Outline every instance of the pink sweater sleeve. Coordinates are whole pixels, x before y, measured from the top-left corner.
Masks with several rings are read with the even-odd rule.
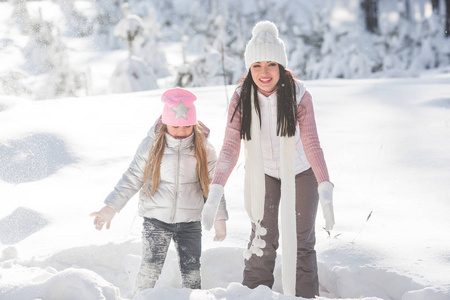
[[[225,185],[230,175],[238,160],[240,151],[241,143],[240,135],[241,121],[241,115],[239,109],[236,113],[231,123],[231,117],[232,117],[239,98],[239,95],[235,92],[231,100],[228,111],[228,115],[223,144],[217,161],[213,178],[212,183],[215,184]]]
[[[319,184],[324,181],[330,181],[327,166],[324,157],[323,151],[320,144],[315,121],[314,112],[311,94],[307,91],[306,91],[297,109],[297,118],[300,130],[300,136],[307,159],[311,166],[317,180]]]

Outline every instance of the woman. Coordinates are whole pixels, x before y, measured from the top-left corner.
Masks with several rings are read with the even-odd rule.
[[[332,196],[333,186],[330,181],[326,164],[317,133],[311,96],[302,82],[294,79],[291,72],[287,70],[287,59],[284,42],[278,37],[278,29],[272,22],[264,21],[257,23],[252,32],[253,36],[246,46],[245,57],[246,67],[249,71],[237,88],[230,103],[228,118],[224,141],[218,160],[210,189],[210,193],[202,214],[204,228],[208,230],[212,227],[224,186],[239,157],[240,139],[244,139],[245,153],[245,206],[252,223],[252,231],[248,250],[244,254],[246,259],[243,280],[243,284],[251,288],[261,285],[272,287],[274,280],[273,273],[279,237],[278,222],[278,211],[281,206],[281,221],[283,258],[282,263],[283,290],[286,295],[313,298],[319,294],[315,245],[315,219],[319,200],[322,207],[327,230],[332,230],[334,223]]]

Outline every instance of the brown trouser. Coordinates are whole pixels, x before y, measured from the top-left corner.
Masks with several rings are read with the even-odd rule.
[[[297,227],[297,264],[296,287],[296,296],[307,298],[312,298],[319,295],[318,284],[316,253],[314,249],[315,243],[315,221],[318,204],[318,184],[316,179],[312,170],[310,169],[296,175],[295,181],[296,185],[296,205]],[[243,285],[254,288],[260,285],[265,285],[272,288],[274,281],[273,273],[275,264],[276,255],[276,251],[279,245],[278,212],[279,210],[281,181],[267,175],[265,177],[265,185],[266,189],[265,198],[264,218],[261,223],[262,227],[267,228],[267,235],[260,237],[266,241],[266,246],[263,250],[264,254],[261,258],[253,254],[250,259],[245,261],[245,267],[243,277]],[[250,238],[250,242],[254,239],[256,225],[252,224],[252,232]]]

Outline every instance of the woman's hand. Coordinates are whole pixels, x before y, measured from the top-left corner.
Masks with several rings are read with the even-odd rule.
[[[202,223],[204,229],[209,231],[212,227],[216,216],[220,201],[222,197],[224,190],[223,186],[219,184],[210,184],[209,194],[207,200],[203,208],[202,215]]]
[[[328,232],[332,230],[335,223],[334,217],[333,202],[332,196],[333,194],[333,189],[334,187],[332,183],[328,181],[323,181],[318,185],[319,200],[322,207],[323,215],[325,222],[326,223],[325,228]]]
[[[110,227],[111,222],[116,212],[111,206],[105,205],[100,211],[91,213],[90,216],[94,216],[95,217],[94,222],[95,227],[98,231],[102,229],[104,224],[106,224],[106,229],[109,229]]]

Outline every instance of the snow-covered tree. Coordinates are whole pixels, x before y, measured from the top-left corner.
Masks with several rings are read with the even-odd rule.
[[[210,49],[206,53],[190,63],[180,67],[178,70],[177,78],[175,82],[175,86],[188,87],[197,87],[215,85],[220,85],[224,84],[224,76],[226,84],[233,84],[230,81],[233,76],[232,72],[224,74],[224,70],[233,70],[234,68],[232,60],[226,57],[223,57],[221,53],[214,49]]]
[[[104,50],[117,49],[121,47],[120,43],[115,37],[113,33],[115,27],[121,18],[122,14],[121,9],[122,0],[95,0],[95,8],[97,13],[94,19],[93,24],[93,31],[96,38],[96,46]]]
[[[58,28],[51,22],[43,19],[41,11],[39,10],[39,17],[30,21],[30,31],[29,40],[24,50],[24,54],[27,59],[25,66],[28,73],[35,74],[39,74],[47,72],[53,69],[57,66],[63,64],[67,61],[67,55],[65,47],[62,41]]]
[[[66,46],[62,40],[62,36],[59,29],[51,22],[43,19],[41,11],[39,11],[38,18],[30,21],[30,33],[29,40],[24,50],[24,55],[26,59],[25,70],[29,75],[35,76],[31,87],[30,88],[37,99],[43,99],[54,98],[64,96],[83,96],[89,94],[90,79],[89,72],[83,68],[78,69],[70,65]]]
[[[110,90],[115,93],[122,93],[149,90],[158,88],[157,80],[152,67],[145,62],[145,60],[137,56],[133,55],[137,37],[141,35],[144,31],[144,24],[139,16],[130,13],[128,3],[123,3],[122,8],[123,18],[119,21],[114,30],[114,35],[127,42],[129,54],[128,58],[120,62],[114,71],[110,80]]]
[[[142,18],[143,26],[142,34],[139,34],[134,45],[136,55],[144,59],[147,65],[151,67],[155,75],[159,78],[170,76],[167,60],[163,47],[160,42],[161,37],[160,26],[156,19],[156,14],[153,9],[149,8],[145,17]]]
[[[144,25],[141,18],[135,14],[131,14],[129,8],[129,4],[125,2],[122,6],[122,13],[123,17],[118,22],[114,29],[114,36],[115,36],[123,40],[127,43],[129,54],[131,57],[134,53],[134,44],[137,37],[143,34],[144,29]]]
[[[448,36],[450,0],[353,0],[331,1],[250,0],[246,1],[228,0],[176,0],[158,1],[136,0],[96,0],[92,1],[54,0],[61,8],[67,24],[62,35],[53,23],[41,23],[30,19],[26,0],[9,0],[14,8],[14,14],[8,24],[21,28],[22,33],[31,35],[30,41],[23,49],[25,64],[11,73],[2,72],[0,80],[4,86],[7,81],[21,93],[37,92],[36,78],[53,73],[51,81],[59,83],[50,94],[71,93],[72,88],[86,82],[85,86],[79,90],[79,94],[90,90],[89,70],[76,70],[68,63],[71,59],[63,41],[67,38],[82,38],[95,44],[95,50],[105,52],[129,48],[131,57],[119,64],[112,77],[131,76],[126,79],[137,82],[123,85],[143,90],[156,87],[157,78],[166,85],[197,86],[216,84],[235,84],[246,72],[243,57],[247,41],[251,38],[251,31],[256,22],[269,19],[277,24],[281,38],[285,41],[288,54],[288,67],[301,79],[378,77],[387,76],[411,76],[424,69],[440,68],[450,65],[450,40]],[[126,1],[129,5],[129,18],[125,18],[120,6]],[[141,86],[142,77],[146,77],[153,84]],[[119,84],[112,85],[120,91],[129,90]],[[434,8],[432,15],[425,9],[426,5]],[[377,34],[369,34],[365,27],[366,21],[369,30]],[[366,10],[366,15],[362,11],[361,2]],[[85,75],[75,76],[76,71]],[[2,90],[12,91],[11,87]]]
[[[115,69],[109,81],[109,88],[112,93],[125,93],[158,89],[156,77],[151,68],[148,67],[144,60],[135,56],[131,56],[120,62]]]
[[[25,0],[11,0],[9,1],[13,4],[14,8],[12,15],[13,17],[13,21],[17,24],[19,28],[22,32],[26,33],[29,31],[30,19],[29,13],[26,5],[27,1]]]
[[[65,16],[65,20],[67,25],[67,29],[66,33],[68,36],[79,37],[83,37],[91,35],[93,32],[93,20],[90,18],[84,15],[82,10],[77,9],[74,4],[74,0],[59,0],[58,2],[60,6],[61,10]]]
[[[14,69],[4,73],[0,73],[0,94],[12,95],[23,96],[28,96],[32,94],[32,92],[27,86],[25,82],[28,76],[27,73],[22,70],[18,69]]]

